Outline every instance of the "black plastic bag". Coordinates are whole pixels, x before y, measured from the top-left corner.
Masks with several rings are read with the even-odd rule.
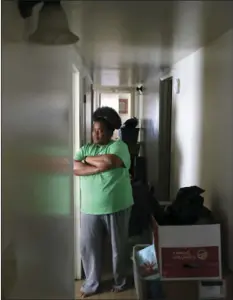
[[[204,190],[199,187],[195,186],[192,186],[190,187],[181,188],[178,192],[176,198],[171,205],[167,207],[166,212],[167,218],[165,219],[169,220],[169,223],[175,225],[191,225],[196,223],[200,217],[202,213],[204,201],[204,198],[200,195],[204,193]]]

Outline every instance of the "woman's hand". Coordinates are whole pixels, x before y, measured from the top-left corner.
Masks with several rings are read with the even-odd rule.
[[[97,167],[84,163],[80,161],[74,161],[74,170],[73,168],[74,175],[79,176],[85,176],[97,174],[101,171]]]
[[[124,167],[122,160],[117,156],[112,154],[105,154],[107,155],[89,156],[85,158],[85,162],[90,165],[93,166],[97,167],[101,172],[116,168]]]

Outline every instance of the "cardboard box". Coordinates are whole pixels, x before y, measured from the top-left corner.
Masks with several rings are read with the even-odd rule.
[[[198,282],[198,300],[232,300],[233,298],[233,273],[229,270],[224,270],[223,275],[223,279],[218,282],[214,281],[202,281]]]
[[[221,237],[220,224],[172,226],[159,226],[153,217],[153,235],[160,272],[162,280],[168,280],[172,281],[177,280],[222,280],[222,275],[221,243]]]
[[[224,279],[223,280],[217,281],[199,281],[198,291],[199,297],[198,299],[202,300],[225,299],[227,294],[226,293],[226,283]]]

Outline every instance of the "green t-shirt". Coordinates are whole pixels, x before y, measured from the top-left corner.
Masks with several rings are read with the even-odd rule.
[[[80,176],[81,184],[81,211],[84,213],[97,215],[114,213],[128,208],[133,205],[132,187],[131,187],[129,171],[130,165],[130,156],[127,145],[123,141],[119,140],[120,141],[112,141],[107,145],[100,146],[93,144],[88,144],[82,147],[76,154],[74,160],[82,160],[87,156],[94,156],[108,154],[113,154],[119,157],[123,162],[126,168],[118,168],[106,171],[98,174],[86,176]]]

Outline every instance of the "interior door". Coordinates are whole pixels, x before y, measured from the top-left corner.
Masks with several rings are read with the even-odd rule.
[[[160,91],[159,124],[159,162],[158,160],[159,168],[159,179],[158,177],[159,185],[158,184],[159,191],[158,193],[160,201],[170,201],[170,187],[171,165],[171,129],[172,107],[172,77],[160,81]]]

